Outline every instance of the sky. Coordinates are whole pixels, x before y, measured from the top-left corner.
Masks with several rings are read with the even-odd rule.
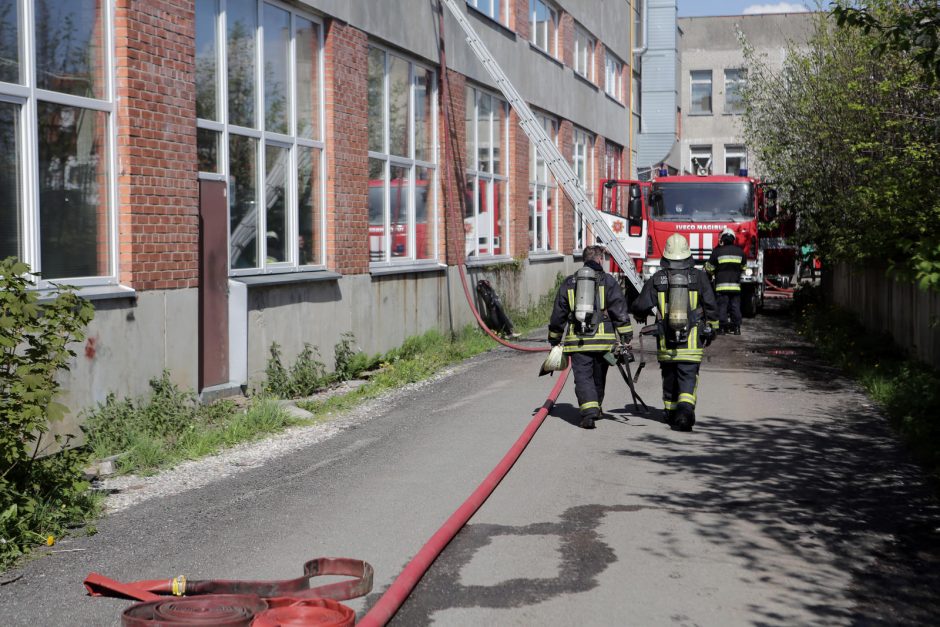
[[[735,15],[761,13],[774,13],[807,11],[816,6],[815,0],[790,0],[786,1],[768,0],[678,0],[678,17],[721,15]]]

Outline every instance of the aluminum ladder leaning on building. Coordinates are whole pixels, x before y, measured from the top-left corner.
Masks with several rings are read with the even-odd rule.
[[[586,220],[638,293],[642,289],[643,279],[637,272],[633,261],[598,212],[590,203],[577,177],[558,149],[542,128],[526,103],[508,79],[454,0],[440,0],[451,12],[465,33],[469,46],[519,117],[521,127],[547,164],[551,172],[574,205],[575,210]]]

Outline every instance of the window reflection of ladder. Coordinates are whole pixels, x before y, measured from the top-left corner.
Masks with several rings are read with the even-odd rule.
[[[524,100],[516,90],[474,30],[466,17],[454,0],[441,0],[442,4],[446,5],[465,33],[469,46],[519,117],[521,127],[547,164],[551,172],[573,204],[576,210],[587,222],[637,291],[641,290],[643,282],[627,252],[616,238],[610,228],[588,199],[576,175],[539,123]]]

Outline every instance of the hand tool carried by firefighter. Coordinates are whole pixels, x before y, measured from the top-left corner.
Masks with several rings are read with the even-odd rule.
[[[635,359],[631,347],[622,341],[619,333],[615,332],[617,339],[617,343],[612,351],[604,356],[607,361],[617,367],[628,386],[631,392],[633,403],[635,407],[642,407],[644,413],[648,412],[649,408],[638,394],[635,388],[635,383],[636,379],[633,375],[630,365]],[[637,378],[646,362],[641,362],[637,370]]]

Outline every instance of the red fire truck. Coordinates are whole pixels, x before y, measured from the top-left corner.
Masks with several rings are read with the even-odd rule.
[[[391,181],[389,192],[389,258],[406,257],[413,253],[408,247],[410,237],[408,211],[409,180],[405,178],[396,178]],[[380,180],[369,180],[369,240],[370,260],[374,262],[384,261],[386,257],[385,219],[384,212],[384,182]],[[433,252],[431,249],[433,233],[429,227],[427,207],[428,195],[428,180],[415,180],[415,197],[414,254],[417,259],[430,258]]]
[[[776,193],[768,188],[758,179],[746,176],[718,175],[700,176],[685,175],[659,178],[651,184],[646,247],[646,259],[642,269],[644,278],[648,278],[660,268],[662,252],[669,236],[678,232],[687,237],[697,265],[703,265],[718,242],[721,231],[729,227],[736,233],[736,243],[745,250],[747,266],[742,278],[742,312],[747,316],[754,316],[763,305],[764,293],[764,250],[760,244],[759,221],[769,222],[776,217]]]
[[[648,206],[651,183],[636,180],[602,179],[599,186],[597,209],[615,236],[634,262],[638,273],[642,273],[646,252],[646,245],[648,234]],[[619,273],[620,269],[612,259],[610,272]]]

